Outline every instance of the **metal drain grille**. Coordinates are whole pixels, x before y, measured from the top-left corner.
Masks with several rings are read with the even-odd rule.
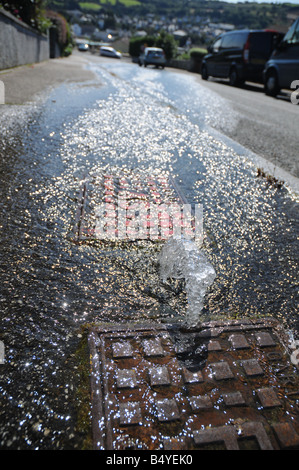
[[[244,321],[204,323],[196,330],[183,331],[179,326],[156,325],[96,327],[89,332],[89,343],[91,358],[91,377],[93,432],[94,447],[98,449],[115,450],[131,449],[166,450],[217,449],[280,449],[299,448],[299,424],[298,413],[299,385],[297,368],[292,363],[278,332],[278,324],[274,322],[254,321]],[[193,350],[200,360],[189,367],[189,360]]]
[[[132,172],[128,175],[110,174],[92,176],[85,180],[82,185],[73,236],[74,241],[103,240],[125,241],[138,239],[166,240],[175,234],[177,229],[185,236],[192,239],[195,235],[195,208],[191,209],[175,181],[172,177],[149,177]],[[197,231],[201,230],[202,206],[198,206]]]

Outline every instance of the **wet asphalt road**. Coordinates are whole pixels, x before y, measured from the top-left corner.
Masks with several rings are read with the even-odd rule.
[[[239,116],[238,121],[234,127],[224,125],[220,130],[233,139],[249,149],[273,163],[275,166],[280,167],[298,178],[299,172],[298,135],[299,105],[293,105],[290,100],[290,91],[284,90],[275,98],[270,97],[265,95],[263,85],[251,83],[247,83],[242,87],[232,87],[224,80],[209,79],[207,82],[200,79],[200,85],[210,91],[215,92],[217,96],[221,97],[228,101]]]
[[[77,394],[81,381],[78,351],[85,326],[94,322],[152,321],[157,322],[182,322],[185,316],[186,298],[184,289],[170,283],[162,284],[159,274],[159,254],[162,245],[147,242],[122,246],[109,243],[73,243],[70,235],[74,227],[81,183],[87,176],[113,173],[132,179],[137,173],[144,177],[174,177],[188,202],[203,204],[205,235],[203,249],[218,275],[206,296],[203,312],[199,312],[199,319],[259,317],[273,316],[288,328],[298,331],[298,199],[286,189],[257,176],[257,167],[248,157],[247,152],[212,130],[237,127],[239,116],[231,101],[198,84],[198,77],[173,71],[140,68],[132,63],[95,58],[91,58],[88,68],[98,76],[99,81],[60,85],[35,104],[3,108],[0,171],[1,205],[0,223],[1,229],[0,262],[1,339],[5,344],[5,365],[1,367],[0,435],[2,448],[33,449],[63,449],[81,447],[84,436],[82,422],[78,423],[77,406],[81,404]]]

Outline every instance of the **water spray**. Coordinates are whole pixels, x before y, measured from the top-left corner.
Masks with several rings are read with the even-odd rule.
[[[204,253],[198,249],[193,240],[179,238],[179,239],[172,238],[167,241],[162,249],[160,256],[160,278],[165,282],[168,278],[185,279],[186,290],[188,303],[186,318],[186,325],[191,328],[197,324],[204,305],[204,297],[208,288],[212,285],[216,276],[216,272]]]

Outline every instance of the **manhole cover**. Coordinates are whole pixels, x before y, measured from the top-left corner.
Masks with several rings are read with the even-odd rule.
[[[187,238],[202,237],[202,205],[189,206],[173,177],[158,177],[139,174],[133,171],[127,174],[123,173],[94,175],[87,178],[82,185],[74,230],[72,236],[73,240],[78,242],[94,240],[117,241],[140,240],[166,240],[173,236],[183,236]]]
[[[92,401],[93,439],[95,449],[116,450],[130,449],[167,450],[220,449],[284,449],[299,448],[299,422],[298,417],[299,385],[297,368],[292,362],[281,338],[281,332],[277,323],[271,322],[247,320],[243,321],[205,323],[195,330],[183,331],[179,326],[125,325],[92,328],[89,335],[92,373],[91,378]]]

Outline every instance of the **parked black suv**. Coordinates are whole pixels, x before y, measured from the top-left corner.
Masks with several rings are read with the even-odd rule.
[[[266,64],[265,66],[264,75],[265,91],[267,95],[276,96],[282,88],[290,89],[292,82],[299,79],[299,17],[293,24]]]
[[[276,46],[283,39],[283,34],[276,31],[268,30],[235,30],[219,36],[208,50],[209,52],[203,59],[201,73],[203,79],[206,80],[210,76],[222,78],[229,78],[230,84],[234,86],[240,85],[246,81],[250,81],[263,83],[263,71],[265,64]]]

